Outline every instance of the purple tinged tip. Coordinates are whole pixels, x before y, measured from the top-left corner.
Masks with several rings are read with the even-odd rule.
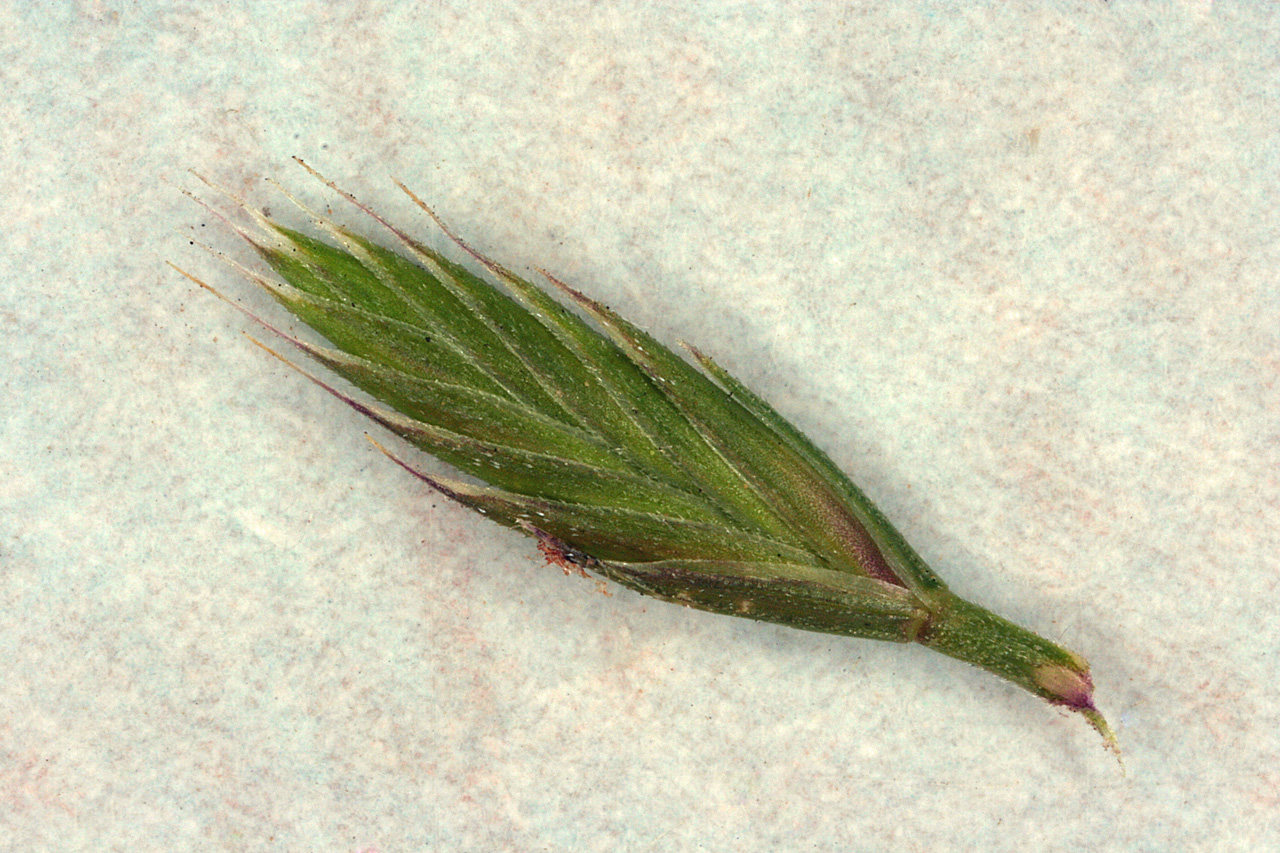
[[[1114,733],[1094,703],[1093,697],[1094,685],[1086,663],[1081,659],[1079,669],[1059,664],[1046,664],[1035,670],[1034,677],[1036,684],[1057,698],[1050,699],[1052,704],[1059,705],[1081,713],[1103,738],[1106,746],[1120,758],[1120,750]]]
[[[365,438],[390,460],[421,481],[448,498],[462,502],[461,497],[457,492],[449,488],[441,481],[431,477],[415,468],[385,447],[370,435],[366,434]]]

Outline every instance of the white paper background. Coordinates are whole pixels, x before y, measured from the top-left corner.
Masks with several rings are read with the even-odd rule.
[[[1257,2],[834,3],[520,2],[8,3],[0,7],[0,384],[8,402],[0,438],[0,836],[12,850],[542,851],[1263,850],[1280,838],[1277,558],[1280,211],[1280,5]],[[855,476],[956,590],[1087,655],[1125,751],[1126,776],[1084,724],[987,675],[921,649],[837,639],[683,610],[561,576],[524,539],[443,503],[368,446],[362,419],[246,342],[247,320],[165,267],[173,259],[254,308],[281,316],[231,270],[187,243],[192,235],[252,264],[241,243],[178,189],[214,198],[184,171],[191,166],[300,224],[262,175],[376,234],[288,160],[296,154],[443,246],[391,182],[405,179],[476,245],[520,270],[542,265],[670,341],[693,340],[776,404]]]

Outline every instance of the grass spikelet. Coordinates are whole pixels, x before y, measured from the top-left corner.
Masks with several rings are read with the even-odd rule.
[[[303,208],[326,239],[320,239],[249,210],[260,233],[239,232],[278,278],[245,271],[252,281],[328,343],[312,344],[254,316],[255,323],[358,391],[294,365],[312,380],[401,439],[455,467],[461,478],[427,475],[380,446],[394,461],[437,492],[533,539],[550,562],[665,600],[713,612],[833,634],[922,645],[978,666],[1056,705],[1082,714],[1114,750],[1115,738],[1094,704],[1090,669],[1082,657],[953,594],[865,495],[802,433],[700,350],[689,347],[689,361],[603,305],[548,275],[546,289],[485,258],[455,237],[416,196],[408,195],[489,274],[486,278],[421,242],[325,181],[387,230],[392,249]]]

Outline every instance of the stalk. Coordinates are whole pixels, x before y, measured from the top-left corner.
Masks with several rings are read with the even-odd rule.
[[[1088,663],[1084,658],[982,607],[946,591],[931,603],[931,617],[916,636],[915,641],[931,649],[991,672],[1039,696],[1052,704],[1080,713],[1103,738],[1107,746],[1118,754],[1118,744],[1114,734],[1093,702],[1093,683]]]

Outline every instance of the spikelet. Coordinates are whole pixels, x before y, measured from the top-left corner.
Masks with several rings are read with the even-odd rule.
[[[613,581],[641,593],[699,609],[839,635],[920,644],[990,671],[1052,703],[1082,714],[1114,750],[1115,738],[1093,702],[1091,677],[1085,659],[951,593],[866,496],[805,436],[707,356],[690,347],[692,364],[600,303],[547,276],[562,300],[478,254],[444,230],[490,273],[491,282],[404,233],[326,181],[385,227],[403,247],[396,252],[312,213],[329,243],[254,214],[263,232],[246,238],[282,281],[251,275],[269,294],[333,346],[315,345],[253,319],[377,402],[369,402],[309,373],[312,380],[395,435],[486,485],[426,475],[388,452],[392,459],[436,491],[534,539],[544,553],[564,567]],[[408,193],[443,228],[433,212]]]

